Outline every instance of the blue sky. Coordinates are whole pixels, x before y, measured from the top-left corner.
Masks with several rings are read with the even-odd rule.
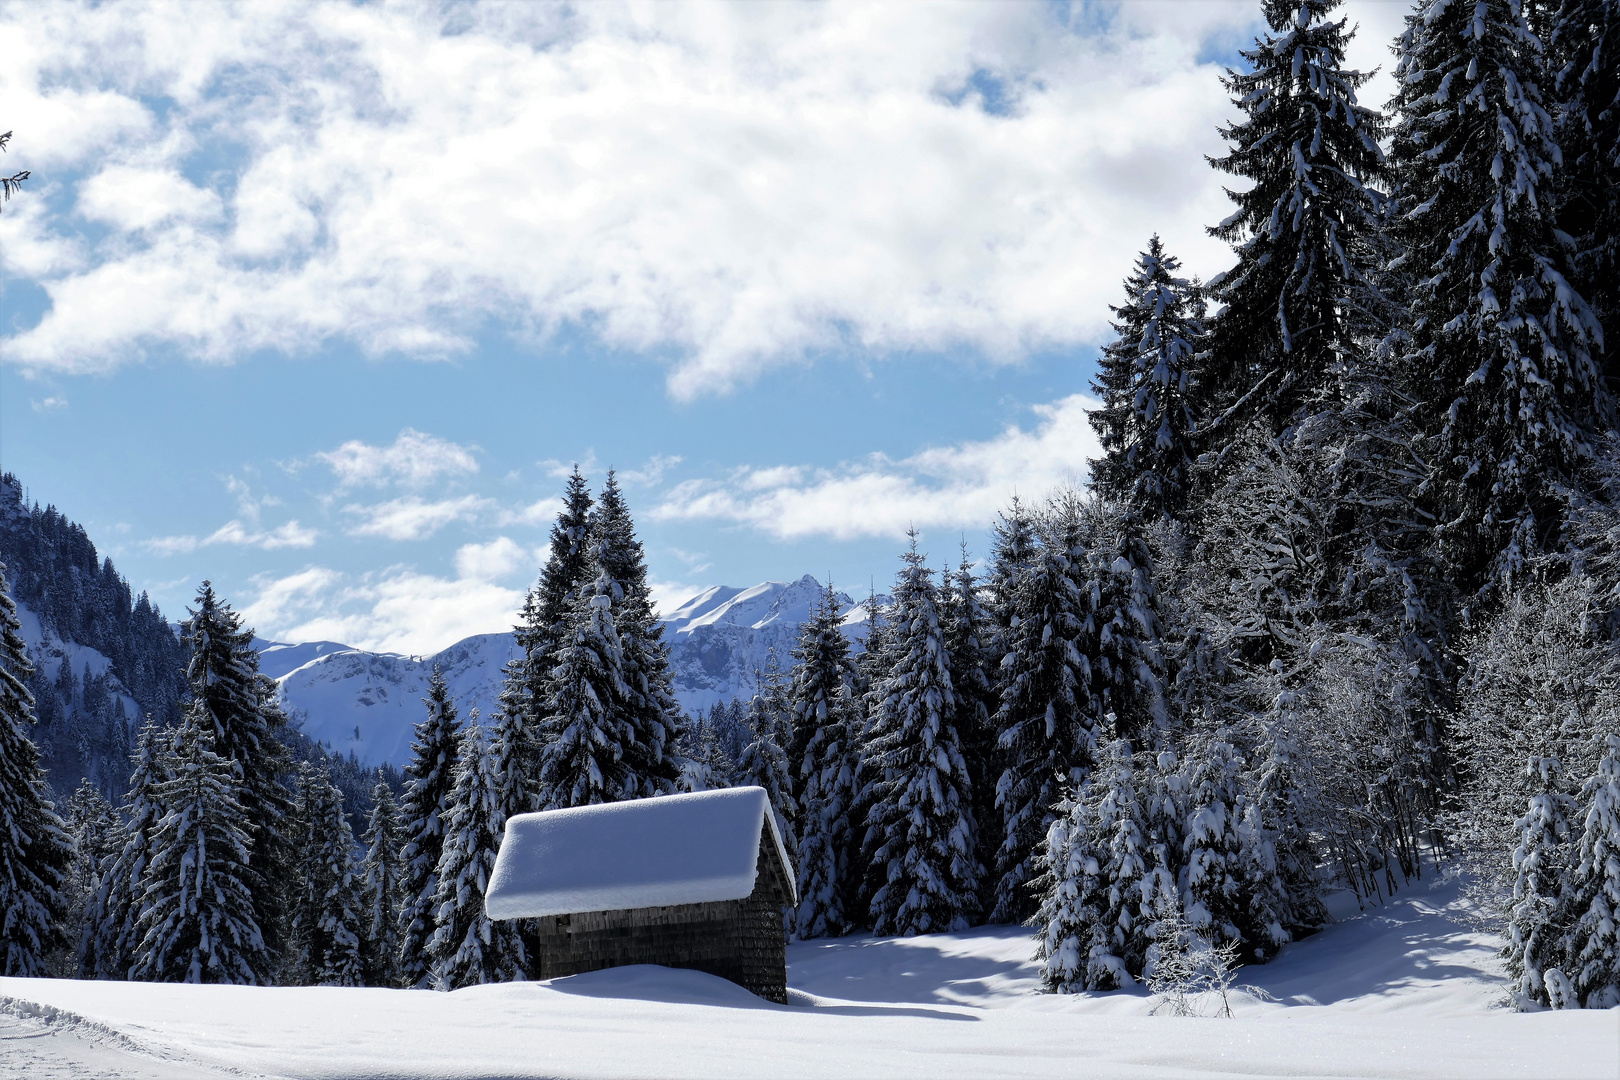
[[[266,633],[420,652],[506,625],[541,556],[561,472],[578,460],[597,484],[610,464],[622,471],[663,599],[711,585],[828,574],[853,593],[891,576],[907,524],[941,562],[964,534],[980,555],[995,507],[1081,478],[1094,449],[1080,397],[1130,257],[1154,229],[1202,275],[1221,269],[1223,252],[1201,230],[1228,211],[1201,154],[1218,151],[1219,65],[1254,28],[1255,4],[1165,2],[1121,5],[459,5],[448,9],[320,3],[281,7],[19,5],[0,7],[2,129],[16,131],[5,165],[35,174],[0,217],[0,465],[85,525],[133,583],[175,614],[207,575]],[[1356,62],[1377,64],[1404,6],[1360,3],[1351,15],[1374,29]]]

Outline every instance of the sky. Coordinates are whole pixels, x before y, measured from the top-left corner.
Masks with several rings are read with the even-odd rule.
[[[0,167],[32,175],[0,215],[0,467],[81,524],[129,580],[177,618],[205,576],[267,637],[427,654],[470,634],[506,630],[539,568],[566,474],[577,463],[595,488],[616,468],[666,611],[707,586],[815,576],[857,596],[890,581],[911,527],[936,565],[984,555],[997,510],[1083,480],[1098,447],[1085,417],[1094,359],[1135,254],[1156,231],[1192,275],[1218,274],[1230,253],[1204,231],[1231,211],[1206,155],[1222,151],[1219,125],[1235,115],[1218,78],[1263,27],[1257,2],[1131,0],[1125,3],[614,3],[0,4],[0,130],[15,133]],[[1373,106],[1389,97],[1388,47],[1409,5],[1359,0],[1341,9],[1362,28],[1349,63],[1386,69],[1361,94]]]

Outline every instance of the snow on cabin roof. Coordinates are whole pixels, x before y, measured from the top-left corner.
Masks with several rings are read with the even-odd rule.
[[[743,787],[517,815],[508,820],[484,901],[489,919],[532,918],[563,914],[740,899],[752,894],[756,880],[762,830],[767,827],[785,873],[791,900],[797,902],[796,888],[766,792],[760,787]]]

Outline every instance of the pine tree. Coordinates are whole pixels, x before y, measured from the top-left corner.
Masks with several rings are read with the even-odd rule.
[[[1239,765],[1227,731],[1219,730],[1193,740],[1187,763],[1187,813],[1183,851],[1182,903],[1188,923],[1211,944],[1227,942],[1245,945],[1244,924],[1248,921],[1245,903],[1243,841],[1238,829],[1242,808]]]
[[[1104,456],[1091,462],[1092,487],[1107,500],[1127,504],[1148,518],[1182,513],[1190,490],[1197,424],[1192,385],[1196,356],[1204,341],[1203,302],[1199,288],[1178,275],[1179,261],[1165,252],[1160,238],[1154,234],[1125,283],[1125,304],[1113,308],[1115,339],[1101,350],[1091,387],[1103,404],[1088,417],[1104,449]]]
[[[1145,953],[1152,940],[1140,904],[1140,884],[1148,868],[1148,837],[1131,748],[1127,740],[1116,740],[1107,747],[1102,764],[1085,785],[1059,806],[1060,813],[1049,828],[1041,860],[1042,872],[1035,883],[1042,900],[1033,923],[1041,928],[1035,958],[1041,962],[1043,988],[1050,992],[1072,993],[1132,986],[1142,972]]]
[[[60,926],[66,905],[64,880],[73,852],[72,841],[46,795],[46,780],[29,730],[34,723],[33,698],[25,684],[33,672],[20,631],[20,622],[6,581],[4,564],[0,564],[0,946],[5,950],[0,975],[31,977],[45,975],[50,954],[65,943]]]
[[[1428,485],[1440,523],[1435,532],[1442,553],[1465,592],[1508,584],[1525,573],[1528,560],[1555,547],[1563,522],[1560,492],[1578,487],[1578,465],[1593,454],[1593,433],[1608,424],[1614,412],[1593,354],[1601,345],[1601,329],[1575,284],[1575,271],[1553,219],[1561,156],[1543,100],[1543,53],[1518,0],[1487,0],[1469,5],[1430,0],[1409,21],[1401,43],[1392,158],[1407,208],[1402,233],[1413,275],[1411,342],[1403,358],[1430,445]]]
[[[1281,926],[1293,939],[1315,931],[1328,921],[1306,814],[1307,797],[1299,782],[1293,739],[1280,732],[1274,732],[1267,742],[1251,807],[1258,820],[1244,823],[1249,835],[1264,834],[1269,837],[1276,880],[1280,887],[1277,914]]]
[[[405,845],[401,856],[405,866],[399,921],[401,986],[426,990],[432,986],[427,944],[435,930],[434,916],[437,887],[436,873],[445,842],[445,821],[456,770],[459,725],[454,704],[442,675],[435,665],[426,699],[427,717],[417,725],[403,807]]]
[[[783,745],[787,727],[786,703],[782,699],[781,675],[773,651],[768,654],[766,670],[755,674],[758,689],[750,701],[747,716],[750,738],[737,762],[737,781],[740,786],[758,786],[767,792],[784,846],[791,857],[797,848],[797,804],[793,797],[791,767]]]
[[[1009,637],[1020,578],[1036,559],[1039,544],[1034,519],[1018,497],[1014,496],[1008,508],[1000,513],[992,529],[992,544],[988,571],[984,583],[991,626],[986,641],[989,660],[989,673],[999,697],[1003,676],[1001,669],[1002,660],[1010,650]]]
[[[859,704],[853,693],[854,674],[846,639],[841,632],[837,597],[829,583],[814,616],[801,627],[798,643],[792,654],[796,662],[790,699],[793,721],[793,749],[789,755],[797,786],[799,843],[796,861],[800,878],[796,933],[801,939],[841,934],[850,929],[855,913],[846,905],[853,886],[855,839],[850,818],[859,763],[855,742],[861,720]]]
[[[446,823],[446,839],[437,872],[435,932],[428,945],[436,987],[443,990],[526,978],[527,957],[517,926],[511,922],[494,923],[484,912],[484,895],[507,820],[501,808],[501,792],[484,732],[474,719],[462,732],[458,754],[457,772]]]
[[[870,902],[874,933],[903,935],[964,930],[978,910],[979,865],[976,860],[970,779],[955,722],[958,709],[941,617],[939,594],[913,532],[895,588],[884,678],[876,689],[881,698],[865,753],[873,778],[862,802],[868,805],[866,843],[879,885]]]
[[[1566,952],[1574,989],[1586,1008],[1612,1008],[1620,1004],[1620,733],[1606,736],[1605,751],[1595,775],[1583,786],[1584,824],[1575,857],[1578,861],[1571,876],[1569,911],[1574,921]]]
[[[64,825],[72,841],[74,854],[64,881],[64,892],[67,902],[63,923],[65,937],[70,947],[78,949],[86,936],[90,914],[99,886],[99,875],[103,861],[116,852],[119,839],[119,822],[114,809],[95,785],[86,777],[69,799],[63,817]]]
[[[249,868],[257,885],[253,890],[254,916],[272,958],[281,952],[285,913],[284,895],[293,884],[291,847],[280,829],[292,801],[281,777],[291,771],[291,760],[280,738],[288,722],[277,702],[279,692],[274,682],[258,672],[258,653],[252,648],[253,630],[242,627],[240,617],[215,594],[209,582],[203,581],[183,632],[191,652],[186,674],[193,704],[212,733],[214,752],[240,765],[241,779],[236,795],[246,815],[250,845]]]
[[[80,946],[80,977],[122,980],[130,978],[140,943],[138,924],[146,882],[146,870],[163,810],[157,793],[168,778],[170,732],[149,720],[140,731],[131,759],[133,768],[120,822],[112,840],[117,849],[100,865],[97,889],[88,906],[84,938]]]
[[[167,778],[156,787],[155,800],[163,809],[151,841],[151,859],[145,869],[137,930],[140,940],[130,978],[162,982],[263,984],[272,965],[254,911],[253,894],[259,883],[250,863],[250,817],[236,795],[243,787],[240,764],[214,751],[215,718],[205,700],[198,700],[188,712],[164,764]]]
[[[1378,228],[1376,182],[1384,168],[1379,114],[1356,103],[1356,90],[1371,76],[1342,67],[1350,35],[1346,20],[1329,18],[1339,0],[1264,0],[1263,11],[1273,32],[1242,54],[1250,70],[1229,72],[1223,81],[1244,118],[1221,129],[1231,148],[1211,165],[1246,182],[1241,191],[1227,191],[1238,209],[1210,233],[1233,244],[1238,265],[1211,282],[1211,293],[1224,307],[1212,327],[1207,385],[1222,405],[1259,416],[1270,434],[1281,435],[1328,389],[1336,370],[1354,361],[1350,311],[1358,294],[1370,288],[1364,241]]]
[[[1112,715],[1115,734],[1147,744],[1162,741],[1168,721],[1162,686],[1163,662],[1158,598],[1154,583],[1154,565],[1139,521],[1133,511],[1110,512],[1111,508],[1097,508],[1091,567],[1096,605],[1096,653],[1092,661],[1092,692],[1097,696],[1096,713],[1103,718]]]
[[[1508,944],[1504,951],[1510,976],[1516,981],[1518,993],[1525,999],[1549,1005],[1547,972],[1565,967],[1563,935],[1567,916],[1571,845],[1570,819],[1574,800],[1562,789],[1561,766],[1556,758],[1536,757],[1527,762],[1525,773],[1538,792],[1529,799],[1527,811],[1518,823],[1519,842],[1512,855],[1516,878],[1508,924]]]
[[[299,770],[299,785],[293,818],[296,830],[295,847],[299,878],[291,909],[289,971],[290,980],[301,985],[354,986],[364,985],[363,920],[359,873],[354,861],[352,831],[343,812],[342,794],[332,782],[328,766],[305,763]]]
[[[979,588],[964,540],[955,576],[942,575],[948,585],[943,590],[943,624],[946,650],[951,659],[951,677],[956,699],[956,712],[953,721],[961,741],[968,772],[976,840],[975,858],[981,868],[980,891],[985,894],[992,883],[985,869],[995,866],[995,856],[1001,845],[1003,823],[995,801],[995,786],[1002,770],[991,715],[999,705],[990,673],[994,662],[985,645],[993,626],[979,595]],[[987,895],[980,895],[980,911],[988,910]]]
[[[622,678],[628,692],[623,707],[630,737],[624,746],[627,789],[622,797],[643,797],[670,792],[682,772],[677,747],[679,708],[674,697],[666,643],[662,639],[663,627],[653,606],[642,544],[636,537],[630,512],[611,469],[589,523],[593,563],[599,574],[597,585],[610,582],[614,625],[620,643]]]
[[[399,910],[405,869],[402,858],[402,830],[397,803],[387,781],[380,778],[373,792],[373,806],[363,841],[366,851],[362,871],[361,904],[365,985],[389,987],[399,986]]]
[[[612,581],[603,576],[591,592],[577,596],[571,614],[571,640],[559,653],[559,662],[552,676],[542,724],[550,739],[544,747],[540,773],[541,801],[545,808],[591,805],[644,795],[641,776],[635,773],[629,749],[635,734],[627,703],[632,693],[624,678],[624,656],[615,623]]]
[[[556,653],[567,641],[567,618],[579,589],[589,588],[593,578],[589,534],[590,514],[594,504],[586,482],[576,464],[565,488],[563,507],[551,529],[548,560],[535,587],[527,595],[514,636],[523,649],[522,676],[528,698],[538,708],[548,695],[547,680],[556,663]]]
[[[1014,599],[1008,613],[1007,656],[1002,662],[1003,690],[994,722],[1005,767],[997,783],[997,804],[1002,814],[1004,839],[997,858],[992,922],[1021,922],[1034,913],[1035,900],[1028,890],[1037,849],[1054,816],[1054,808],[1066,789],[1082,785],[1093,763],[1098,731],[1092,695],[1092,672],[1086,655],[1094,650],[1091,597],[1082,584],[1087,555],[1074,524],[1064,524],[1016,579]]]
[[[1557,216],[1559,227],[1575,239],[1575,265],[1580,289],[1609,335],[1604,362],[1610,398],[1620,397],[1620,347],[1612,341],[1620,326],[1620,189],[1614,178],[1620,174],[1620,7],[1611,0],[1563,0],[1557,7],[1548,41],[1554,89],[1558,103],[1556,140],[1561,149],[1564,171]]]

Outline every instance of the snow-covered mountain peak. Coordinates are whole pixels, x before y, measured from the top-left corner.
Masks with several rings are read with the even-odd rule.
[[[812,575],[807,575],[792,583],[769,581],[744,589],[718,585],[693,598],[664,620],[669,638],[682,634],[691,635],[698,627],[723,625],[757,630],[774,623],[788,624],[796,627],[810,618],[824,591]],[[841,607],[849,603],[848,596],[838,595]]]

